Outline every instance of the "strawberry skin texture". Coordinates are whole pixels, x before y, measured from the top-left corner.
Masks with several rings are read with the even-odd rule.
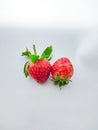
[[[51,66],[49,62],[46,58],[42,58],[44,59],[39,59],[34,63],[30,61],[28,64],[27,68],[28,74],[38,82],[40,83],[44,83],[49,77],[51,69]]]
[[[58,74],[59,76],[59,78],[63,80],[64,79],[67,77],[68,80],[72,77],[74,69],[73,70],[73,65],[72,64],[68,58],[63,57],[59,59],[52,65],[51,72],[53,79],[56,79]]]

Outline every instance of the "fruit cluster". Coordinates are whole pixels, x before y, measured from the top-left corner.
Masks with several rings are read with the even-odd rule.
[[[49,77],[51,73],[52,81],[53,81],[55,85],[59,85],[60,89],[65,85],[69,83],[71,77],[72,77],[74,69],[73,70],[73,66],[69,59],[65,57],[63,57],[54,62],[52,66],[49,61],[51,60],[52,56],[52,46],[47,47],[40,56],[37,54],[35,45],[33,45],[33,49],[34,53],[32,54],[28,49],[27,47],[25,52],[22,52],[22,56],[27,56],[29,59],[30,60],[26,62],[24,66],[24,73],[26,77],[29,76],[36,80],[39,83],[44,83]]]

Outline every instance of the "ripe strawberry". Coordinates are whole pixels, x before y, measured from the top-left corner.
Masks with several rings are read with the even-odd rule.
[[[26,51],[22,53],[22,56],[26,56],[31,60],[27,62],[26,62],[24,66],[24,73],[27,78],[28,75],[34,79],[38,82],[40,83],[44,83],[49,77],[51,69],[51,66],[49,61],[47,61],[51,59],[52,47],[52,46],[46,48],[43,52],[41,56],[37,55],[35,45],[33,45],[34,54],[32,54],[26,47]]]
[[[73,74],[73,70],[74,70],[72,65],[69,59],[64,57],[63,57],[59,59],[53,64],[51,69],[52,79],[53,80],[55,85],[57,85],[58,84],[61,89],[63,87],[61,86],[68,84],[69,82],[70,80],[71,82],[70,78],[71,78]]]

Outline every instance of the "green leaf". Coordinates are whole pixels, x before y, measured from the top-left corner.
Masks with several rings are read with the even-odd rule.
[[[50,46],[46,48],[43,52],[41,56],[41,58],[47,58],[49,61],[51,58],[52,50],[52,46]]]
[[[33,63],[37,61],[35,60],[37,60],[39,59],[39,55],[32,55],[31,54],[30,59]]]
[[[53,81],[55,85],[57,85],[59,81],[59,80],[54,79],[51,81]]]
[[[48,59],[49,62],[52,58],[54,56],[52,55],[51,55]]]
[[[28,76],[27,67],[28,61],[27,61],[24,66],[24,72],[26,78]]]
[[[30,58],[31,54],[31,53],[28,49],[27,47],[25,52],[22,52],[22,56],[26,56]]]

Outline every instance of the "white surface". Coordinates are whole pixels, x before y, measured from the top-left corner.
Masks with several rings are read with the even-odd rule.
[[[31,29],[33,30],[25,29],[17,29],[1,28],[0,31],[0,130],[98,130],[98,70],[98,35],[97,31],[93,30],[82,30],[54,29],[56,30],[50,29]],[[32,43],[35,43],[37,47],[39,54],[46,46],[51,45],[53,46],[53,58],[51,62],[52,63],[58,58],[65,56],[69,57],[73,64],[75,71],[72,81],[68,86],[66,86],[60,91],[58,87],[54,86],[49,79],[45,84],[41,85],[36,82],[30,78],[25,79],[23,72],[23,66],[26,60],[24,57],[21,57],[21,52],[25,50],[25,47],[32,48]]]
[[[79,27],[83,28],[84,27],[98,26],[98,0],[0,0],[0,26],[13,26],[34,27],[34,26],[38,27],[43,26],[48,27],[52,26],[52,27],[56,26],[72,28]]]

